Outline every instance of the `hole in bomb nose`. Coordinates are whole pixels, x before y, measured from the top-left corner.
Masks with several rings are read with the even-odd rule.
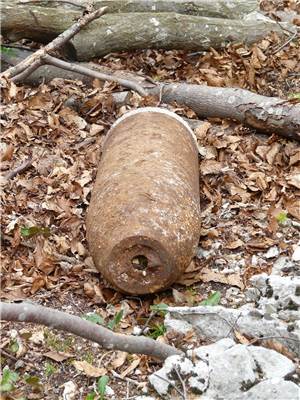
[[[138,255],[133,258],[132,258],[131,262],[133,267],[140,270],[145,270],[148,266],[148,260],[146,256],[142,255]]]

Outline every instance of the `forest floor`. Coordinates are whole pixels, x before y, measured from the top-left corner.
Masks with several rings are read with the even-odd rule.
[[[26,300],[82,316],[91,313],[102,317],[106,323],[116,321],[115,331],[131,335],[135,326],[143,327],[150,314],[150,305],[161,303],[172,305],[197,305],[216,290],[221,294],[221,304],[235,307],[244,301],[243,293],[252,275],[269,271],[280,255],[291,256],[299,246],[300,216],[300,144],[274,135],[267,136],[228,120],[210,119],[195,132],[198,137],[202,228],[198,254],[179,284],[162,293],[140,297],[126,296],[114,291],[95,269],[87,247],[85,231],[85,217],[105,135],[114,121],[128,110],[146,105],[157,105],[152,98],[143,99],[134,93],[129,105],[115,106],[111,94],[121,89],[115,84],[95,81],[92,88],[85,87],[81,82],[56,80],[35,88],[12,85],[4,90],[1,117],[2,133],[1,156],[3,177],[30,158],[27,168],[10,180],[2,179],[2,205],[1,298],[6,301]],[[19,373],[11,399],[59,399],[68,387],[77,393],[74,399],[86,399],[93,390],[99,376],[107,375],[116,399],[128,399],[148,388],[147,376],[162,365],[148,357],[103,350],[97,345],[76,337],[39,326],[3,322],[2,327],[1,364]],[[265,95],[297,100],[300,89],[300,44],[297,38],[284,46],[285,41],[272,34],[250,47],[241,44],[229,45],[224,49],[195,53],[148,50],[131,53],[111,54],[97,61],[99,65],[146,75],[156,80],[185,82],[224,87],[240,87]],[[163,318],[157,314],[150,322],[148,334],[180,347],[193,346],[197,339],[192,337],[173,338],[164,333]],[[194,111],[174,105],[167,107],[182,116],[196,119]],[[75,112],[64,103],[74,95],[82,104]],[[124,310],[121,321],[117,321],[120,310]]]

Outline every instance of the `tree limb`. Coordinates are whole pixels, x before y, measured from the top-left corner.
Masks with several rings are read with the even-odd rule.
[[[37,84],[42,80],[49,81],[56,76],[66,78],[61,69],[56,67],[65,68],[72,73],[66,76],[70,79],[79,79],[83,76],[116,82],[127,88],[137,91],[141,95],[156,95],[163,103],[171,103],[176,102],[180,105],[189,106],[200,118],[213,117],[233,119],[260,131],[270,134],[275,133],[284,137],[300,141],[300,104],[274,97],[262,96],[244,89],[214,87],[181,83],[164,83],[150,84],[143,78],[124,72],[115,72],[106,68],[104,73],[99,66],[85,63],[68,63],[46,55],[43,60],[51,62],[51,66],[41,66],[31,82]],[[5,54],[1,55],[2,60],[16,64],[21,58],[22,51],[14,48],[19,57],[6,56]],[[20,75],[14,78],[20,81]],[[86,80],[87,84],[92,83]]]
[[[18,303],[10,303],[0,302],[0,310],[1,320],[32,323],[43,325],[55,329],[71,333],[75,335],[97,343],[103,347],[110,350],[119,350],[134,354],[143,354],[163,360],[172,355],[181,355],[183,352],[169,345],[161,343],[150,338],[133,336],[116,333],[106,328],[83,319],[79,317],[68,314],[64,312],[26,302]]]
[[[48,53],[61,47],[69,41],[73,37],[86,25],[90,22],[98,18],[103,15],[107,10],[106,6],[93,12],[86,14],[79,18],[77,22],[76,22],[44,47],[38,50],[19,64],[14,67],[10,68],[0,75],[0,79],[2,77],[11,78],[19,74],[29,67],[36,69],[39,65],[41,57],[48,54]],[[31,65],[34,64],[35,68]]]

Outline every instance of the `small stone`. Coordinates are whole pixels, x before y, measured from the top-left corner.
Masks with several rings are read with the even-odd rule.
[[[273,246],[272,248],[271,246],[265,255],[266,258],[268,259],[276,257],[280,254],[280,252],[277,246]]]
[[[272,270],[272,274],[275,275],[279,275],[283,272],[288,272],[293,269],[294,265],[294,264],[289,258],[289,257],[284,256],[280,256],[274,263]]]
[[[292,257],[292,260],[295,261],[300,261],[300,246],[298,245],[294,250]]]

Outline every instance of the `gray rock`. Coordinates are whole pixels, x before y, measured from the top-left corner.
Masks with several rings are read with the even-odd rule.
[[[220,354],[209,356],[210,377],[209,388],[206,394],[214,398],[220,398],[222,395],[224,399],[242,398],[243,394],[243,391],[246,387],[255,383],[257,379],[256,371],[256,365],[253,358],[245,345],[236,345]]]
[[[293,269],[294,268],[294,264],[290,259],[290,258],[285,256],[281,256],[275,261],[272,270],[272,275],[281,275],[282,272],[286,272]]]
[[[202,346],[193,350],[188,350],[187,355],[191,357],[196,356],[199,360],[209,361],[209,357],[211,356],[215,356],[219,355],[223,353],[230,348],[234,346],[235,346],[235,342],[231,339],[229,338],[226,338],[222,339],[217,342],[210,345]]]
[[[282,378],[291,373],[295,370],[295,366],[291,360],[279,353],[273,350],[267,349],[263,347],[252,346],[248,346],[248,351],[250,352],[256,363],[258,368],[260,369],[264,376],[264,378]]]
[[[189,388],[199,393],[203,392],[207,389],[209,380],[209,369],[207,363],[200,361],[194,363],[188,358],[180,356],[171,356],[166,359],[162,368],[158,371],[149,377],[149,381],[160,396],[166,396],[172,386],[176,385],[180,387],[181,383],[178,374],[180,375],[181,379],[188,383]]]
[[[167,330],[167,332],[169,332],[173,330],[181,334],[185,334],[191,330],[193,330],[193,326],[186,321],[184,320],[175,319],[171,318],[169,313],[165,316],[164,324]]]
[[[206,363],[202,361],[198,361],[195,365],[192,372],[193,376],[191,376],[188,380],[188,384],[191,389],[195,392],[199,393],[203,393],[207,389],[209,381],[210,371],[208,366],[207,363]]]
[[[265,255],[265,258],[269,259],[272,258],[277,257],[280,253],[280,252],[277,246],[272,246],[274,247],[270,247]]]
[[[175,385],[178,389],[182,386],[181,380],[185,381],[187,392],[201,393],[200,400],[273,400],[294,400],[297,386],[293,383],[284,381],[283,378],[295,371],[295,366],[288,358],[272,350],[260,347],[235,344],[232,339],[226,338],[216,343],[198,348],[188,352],[188,357],[172,356],[166,359],[162,369],[151,375],[149,379],[155,390],[164,398],[171,395],[171,387]],[[281,386],[286,388],[287,395],[292,397],[284,397]],[[189,358],[196,359],[195,363]]]
[[[284,277],[276,275],[270,275],[262,274],[251,277],[251,284],[260,291],[262,295],[258,301],[258,308],[264,313],[274,318],[273,314],[278,317],[283,318],[287,321],[289,321],[289,316],[292,315],[293,320],[300,319],[300,314],[299,310],[300,304],[300,297],[297,293],[298,287],[300,287],[300,277]],[[287,313],[283,313],[279,316],[278,311],[288,311],[292,310],[293,314]]]
[[[243,400],[298,400],[300,395],[300,389],[295,383],[278,378],[274,378],[263,381],[257,384],[245,393]]]
[[[156,400],[154,397],[150,396],[145,396],[141,395],[143,396],[137,396],[133,399],[136,400]]]
[[[299,340],[300,334],[300,325],[295,320],[293,331],[288,330],[289,324],[273,315],[266,315],[259,309],[253,308],[252,304],[248,304],[236,309],[226,308],[221,306],[173,307],[168,307],[171,319],[184,320],[193,326],[199,337],[215,341],[228,337],[234,339],[234,329],[245,335],[256,338],[261,337],[276,337],[276,341],[280,342],[290,351],[299,356],[300,352]]]

